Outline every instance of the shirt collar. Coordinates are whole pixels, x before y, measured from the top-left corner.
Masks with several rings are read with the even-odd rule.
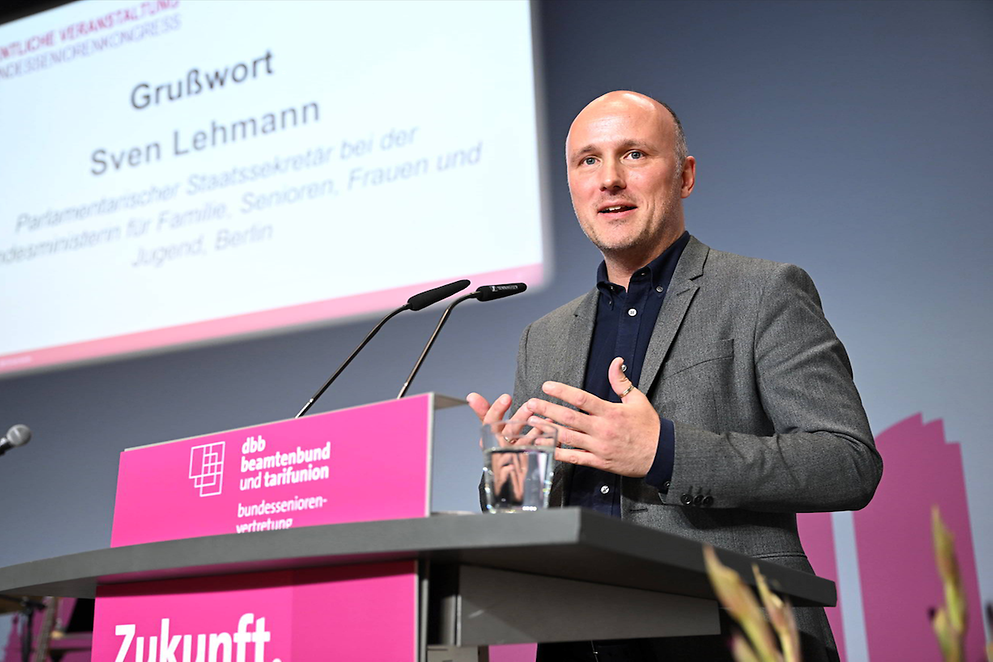
[[[656,289],[659,296],[663,296],[668,287],[680,256],[689,240],[690,234],[684,230],[684,233],[660,255],[643,268],[638,270],[633,274],[632,278],[641,278],[646,271],[650,276],[652,287]],[[601,261],[597,271],[597,289],[610,300],[624,289],[620,285],[611,283],[608,279],[605,261]]]

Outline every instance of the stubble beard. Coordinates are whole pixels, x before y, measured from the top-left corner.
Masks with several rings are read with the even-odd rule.
[[[677,175],[672,184],[661,213],[661,218],[657,221],[650,220],[642,221],[642,226],[635,236],[623,238],[610,243],[598,234],[596,227],[596,211],[593,212],[593,220],[588,224],[581,223],[584,233],[605,258],[624,260],[625,256],[631,256],[635,253],[656,253],[658,248],[656,244],[663,243],[680,221],[680,213],[679,204],[680,200],[681,176]],[[671,237],[670,243],[679,237]]]

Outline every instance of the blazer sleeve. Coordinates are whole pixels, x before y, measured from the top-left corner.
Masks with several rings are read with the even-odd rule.
[[[675,447],[673,476],[668,492],[659,495],[665,504],[747,509],[762,511],[803,512],[859,509],[869,502],[880,479],[883,467],[852,374],[846,351],[825,318],[813,282],[801,268],[780,263],[767,272],[753,317],[750,342],[735,342],[735,361],[751,361],[754,367],[747,385],[736,385],[739,390],[722,400],[722,394],[712,394],[716,407],[754,407],[755,429],[744,431],[720,431],[704,429],[674,415]]]

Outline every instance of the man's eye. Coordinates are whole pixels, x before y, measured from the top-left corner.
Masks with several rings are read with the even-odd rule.
[[[640,159],[644,157],[643,153],[637,150],[636,150],[629,152],[628,156],[633,159]]]
[[[595,157],[588,156],[590,157],[585,157],[582,161],[583,166],[584,165],[593,165],[597,162]]]

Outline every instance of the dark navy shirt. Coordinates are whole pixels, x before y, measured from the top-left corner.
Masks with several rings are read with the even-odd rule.
[[[601,263],[597,274],[599,295],[596,318],[583,388],[590,393],[610,402],[621,402],[607,380],[610,361],[619,356],[625,360],[627,378],[638,388],[643,364],[658,315],[680,256],[689,239],[689,233],[685,233],[657,258],[632,275],[627,289],[608,281],[605,263]],[[575,466],[567,505],[585,507],[620,518],[620,476],[591,467]],[[660,436],[655,460],[645,479],[648,484],[664,492],[672,475],[675,440],[672,420],[660,416]]]

